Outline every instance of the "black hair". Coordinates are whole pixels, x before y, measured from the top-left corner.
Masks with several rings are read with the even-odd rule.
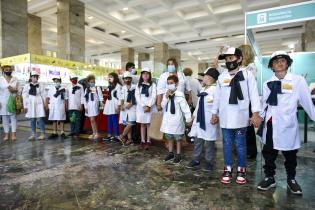
[[[167,81],[172,80],[177,84],[178,84],[179,80],[177,76],[173,75],[170,75],[167,79]]]
[[[115,88],[117,84],[118,84],[122,85],[121,84],[119,80],[118,74],[114,72],[112,72],[108,74],[108,76],[112,76],[114,78],[113,85]]]
[[[135,65],[133,62],[127,62],[126,65],[126,71],[128,68],[132,68],[136,66]]]
[[[146,71],[142,72],[141,73],[139,81],[138,86],[139,87],[140,87],[144,81],[142,77],[143,73],[145,73]],[[148,72],[146,73],[149,73],[149,78],[148,82],[150,85],[151,86],[153,82],[152,81],[152,77],[151,72]]]

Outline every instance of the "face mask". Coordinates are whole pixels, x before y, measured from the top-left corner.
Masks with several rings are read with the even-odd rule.
[[[90,88],[91,87],[95,87],[95,83],[89,83]]]
[[[5,72],[3,73],[7,76],[11,76],[12,74],[12,72]]]
[[[167,87],[167,89],[174,92],[175,90],[176,92],[176,88],[177,89],[175,84],[168,84]]]
[[[176,71],[176,69],[174,65],[168,65],[168,68],[167,69],[169,73],[172,73]]]
[[[56,88],[58,88],[62,85],[61,84],[60,82],[56,82],[55,85]]]
[[[135,68],[132,68],[131,71],[130,71],[133,76],[134,74],[135,76],[136,72]]]
[[[149,80],[150,76],[148,75],[143,75],[142,77],[145,82],[147,82]]]
[[[75,85],[79,82],[76,80],[71,80],[71,82],[74,86]]]
[[[237,61],[238,60],[234,60],[236,61],[226,62],[226,66],[229,71],[235,70],[239,65]]]
[[[114,79],[112,78],[110,78],[107,80],[111,83],[113,83]]]

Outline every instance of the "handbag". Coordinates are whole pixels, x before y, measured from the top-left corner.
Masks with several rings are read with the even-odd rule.
[[[163,116],[163,114],[159,112],[153,112],[151,116],[151,121],[148,133],[149,137],[156,140],[162,141],[163,139],[163,134],[160,130],[162,122]]]
[[[8,96],[7,107],[7,111],[13,114],[17,113],[16,112],[15,102],[15,98],[11,93],[9,97]]]
[[[16,113],[19,114],[21,113],[23,108],[24,108],[23,105],[23,97],[21,95],[17,95],[15,98],[15,103]]]

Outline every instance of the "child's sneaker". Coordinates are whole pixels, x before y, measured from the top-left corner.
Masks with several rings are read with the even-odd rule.
[[[60,135],[61,138],[63,139],[67,139],[67,137],[63,131]]]
[[[237,177],[236,179],[236,183],[242,185],[242,184],[246,184],[247,183],[246,174],[246,168],[244,167],[238,167]]]
[[[32,141],[36,139],[35,135],[33,134],[27,139],[30,141]]]
[[[38,140],[45,140],[45,134],[41,134],[38,138]]]
[[[173,161],[174,164],[179,164],[180,163],[182,159],[180,154],[176,154]]]
[[[302,195],[302,190],[300,186],[295,179],[292,179],[287,181],[287,186],[291,193],[294,194],[298,195]]]
[[[58,137],[58,134],[54,133],[52,134],[47,138],[50,139],[54,139]]]
[[[266,177],[258,184],[257,189],[260,190],[266,191],[272,188],[276,187],[276,183],[274,177]]]
[[[194,169],[199,167],[200,166],[200,162],[195,160],[193,160],[185,167],[188,169]]]
[[[232,175],[232,170],[230,166],[225,166],[224,169],[224,171],[221,178],[221,183],[225,184],[229,184],[231,183]]]
[[[166,162],[170,161],[170,160],[174,159],[174,153],[172,152],[170,152],[166,157],[164,160]]]
[[[203,169],[204,172],[211,172],[213,168],[212,164],[210,163],[206,163]]]

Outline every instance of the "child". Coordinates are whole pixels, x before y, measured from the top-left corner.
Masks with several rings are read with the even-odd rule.
[[[107,116],[108,122],[108,134],[107,138],[102,139],[105,141],[113,141],[118,140],[119,135],[118,120],[118,115],[120,108],[119,103],[119,99],[121,96],[121,84],[120,84],[118,75],[114,72],[113,72],[108,75],[109,86],[108,89],[108,98],[105,103],[103,114]]]
[[[241,50],[237,48],[228,48],[225,53],[220,55],[219,59],[225,59],[228,71],[222,72],[218,79],[214,100],[211,120],[212,124],[216,124],[220,118],[220,125],[222,129],[223,137],[224,167],[224,171],[220,182],[224,184],[230,184],[232,177],[232,149],[234,143],[236,145],[237,155],[237,173],[236,184],[244,184],[247,182],[246,175],[246,129],[249,125],[249,121],[256,127],[258,127],[261,120],[259,114],[260,108],[260,101],[258,93],[256,81],[252,73],[240,68],[243,59]],[[250,102],[253,114],[252,118],[249,118],[249,104]],[[219,112],[219,119],[217,115]]]
[[[28,139],[31,141],[36,139],[36,126],[38,120],[41,134],[38,138],[40,140],[44,140],[45,138],[45,120],[44,122],[45,112],[44,104],[45,98],[45,91],[43,86],[38,82],[39,78],[39,74],[37,72],[33,71],[32,71],[30,75],[30,80],[29,84],[26,84],[24,88],[22,93],[23,99],[24,110],[26,114],[26,118],[29,118],[31,123],[31,127],[32,133],[30,137]]]
[[[300,104],[312,120],[315,120],[315,108],[312,102],[310,91],[306,82],[302,76],[287,72],[293,61],[285,51],[277,51],[272,54],[268,67],[274,71],[274,75],[269,80],[264,83],[263,90],[263,103],[264,111],[262,114],[264,117],[263,131],[262,140],[264,144],[262,154],[265,160],[264,170],[265,174],[265,179],[260,182],[257,188],[260,190],[268,190],[277,185],[274,178],[276,166],[275,162],[279,151],[282,151],[285,160],[284,164],[287,174],[287,188],[294,194],[302,194],[302,190],[301,188],[295,179],[297,162],[297,153],[300,146],[300,139],[298,119],[296,114],[298,104]]]
[[[189,135],[195,138],[194,143],[193,160],[185,167],[190,169],[198,167],[200,164],[200,157],[202,153],[203,148],[205,145],[205,155],[206,163],[204,169],[205,172],[209,172],[212,170],[215,156],[215,140],[217,140],[219,136],[219,131],[217,125],[211,125],[210,121],[211,119],[211,113],[216,86],[216,82],[220,73],[214,68],[208,68],[205,72],[200,74],[203,78],[203,86],[198,96],[199,97],[196,108],[193,115],[193,125],[191,131]]]
[[[65,140],[66,136],[64,132],[64,122],[66,119],[66,112],[68,105],[68,95],[66,89],[63,87],[61,87],[61,78],[56,76],[52,79],[54,83],[54,86],[50,88],[46,99],[46,109],[49,109],[49,120],[54,122],[53,123],[53,133],[47,138],[52,139],[58,137],[57,128],[59,125],[60,135]]]
[[[167,90],[163,97],[161,105],[164,111],[163,116],[161,127],[160,131],[164,133],[166,139],[169,141],[168,144],[169,153],[163,161],[168,161],[173,160],[173,163],[177,164],[181,162],[181,142],[183,139],[185,131],[185,124],[184,117],[187,124],[191,124],[192,119],[191,118],[191,114],[189,106],[185,98],[184,93],[177,90],[177,86],[179,81],[177,76],[172,75],[167,78]],[[174,141],[176,141],[176,155],[173,154]]]
[[[157,93],[156,84],[152,81],[151,70],[146,67],[142,69],[138,85],[136,88],[136,92],[135,93],[137,105],[136,110],[136,122],[141,124],[141,138],[140,149],[148,149],[151,145],[151,141],[148,132],[151,120],[151,114],[156,111],[156,105],[155,107]]]
[[[120,121],[125,127],[122,134],[119,137],[120,141],[126,146],[127,146],[134,143],[133,142],[131,134],[131,130],[134,125],[136,125],[136,104],[135,91],[136,85],[132,84],[132,76],[130,72],[126,71],[123,75],[123,79],[125,84],[122,88],[121,95],[121,100],[120,105],[121,103]],[[128,140],[125,140],[127,136]]]
[[[81,122],[81,116],[83,108],[84,98],[84,92],[83,87],[79,84],[78,83],[78,77],[74,76],[70,77],[71,85],[68,89],[69,97],[69,106],[68,104],[69,111],[69,115],[71,126],[71,131],[69,135],[74,137],[77,138],[79,137]]]
[[[87,138],[92,139],[98,139],[99,137],[98,130],[96,122],[96,116],[98,116],[100,103],[104,102],[103,101],[103,96],[100,88],[95,86],[95,76],[93,75],[88,75],[86,79],[88,85],[85,91],[84,95],[85,101],[84,99],[85,117],[89,117],[93,133]]]

